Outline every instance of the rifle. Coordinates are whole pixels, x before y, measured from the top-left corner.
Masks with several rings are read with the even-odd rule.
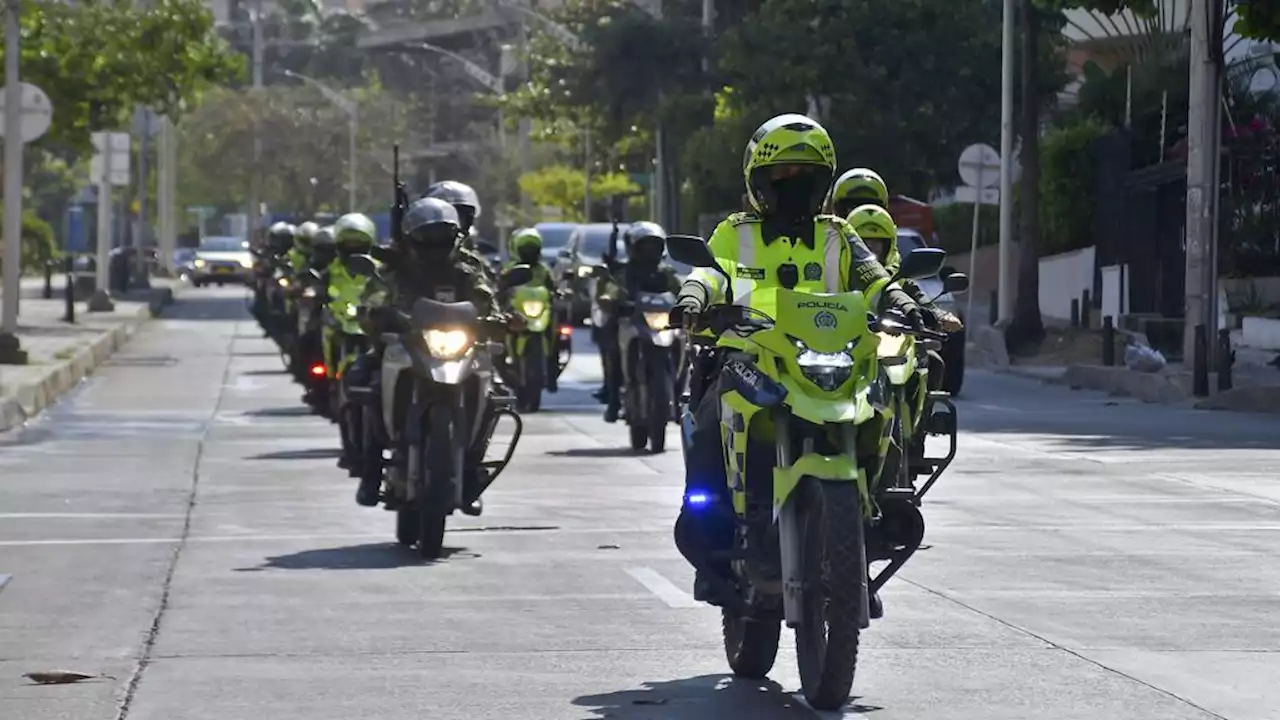
[[[407,209],[408,203],[407,193],[405,185],[399,178],[399,147],[398,143],[393,146],[393,172],[394,200],[390,211],[391,233],[392,240],[398,245],[402,240],[402,226],[404,215]]]

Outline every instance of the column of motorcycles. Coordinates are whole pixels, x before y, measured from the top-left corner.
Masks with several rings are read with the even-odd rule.
[[[686,338],[668,320],[675,299],[669,294],[638,294],[617,305],[631,446],[662,452],[667,421],[680,422],[690,432],[689,396],[719,386],[724,459],[731,498],[726,506],[701,493],[688,494],[675,534],[677,547],[696,566],[717,578],[713,604],[722,607],[724,648],[729,665],[739,677],[763,678],[776,661],[782,623],[794,629],[803,694],[816,710],[836,709],[846,701],[856,667],[859,633],[884,613],[877,593],[922,544],[925,525],[918,506],[956,454],[956,408],[948,394],[936,389],[943,333],[909,327],[904,318],[872,312],[868,293],[811,294],[782,288],[768,290],[773,315],[729,302],[707,309],[695,330],[707,339]],[[526,265],[507,268],[501,285],[509,315],[481,318],[473,305],[419,298],[402,318],[402,332],[384,334],[379,380],[367,388],[344,388],[340,380],[352,359],[369,346],[367,312],[355,297],[331,296],[314,273],[293,274],[284,265],[263,259],[259,271],[269,310],[259,318],[298,381],[315,390],[315,411],[340,423],[343,445],[359,459],[348,468],[353,476],[376,476],[385,489],[380,501],[397,513],[397,540],[429,559],[440,555],[447,516],[456,510],[475,515],[478,498],[510,462],[522,429],[519,413],[537,410],[546,365],[542,361],[555,295],[526,284],[533,276]],[[724,274],[702,237],[671,235],[666,244],[672,259]],[[732,546],[707,551],[707,540],[686,517],[719,513],[732,528]],[[916,249],[903,262],[898,278],[930,278],[941,271],[945,251]],[[879,453],[871,467],[854,452],[857,427],[872,421],[884,422]],[[514,421],[512,439],[501,459],[482,459],[501,417]],[[347,259],[347,270],[377,283],[383,269],[368,255]],[[700,361],[717,354],[720,384],[699,376]],[[943,293],[967,291],[969,278],[954,272],[943,279]],[[717,347],[715,339],[729,332],[746,339],[744,350]],[[925,456],[925,436],[946,438],[945,455]],[[326,331],[341,339],[326,357],[317,338]],[[590,271],[601,279],[610,272],[603,264]],[[709,565],[730,567],[728,579]],[[685,387],[683,368],[694,368]]]

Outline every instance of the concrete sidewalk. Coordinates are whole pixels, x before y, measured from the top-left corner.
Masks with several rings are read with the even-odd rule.
[[[114,312],[92,313],[86,311],[86,302],[76,302],[75,324],[64,323],[65,304],[62,296],[65,285],[63,277],[54,277],[54,299],[42,299],[43,278],[23,278],[18,333],[22,348],[28,355],[27,365],[0,365],[0,432],[19,426],[38,414],[105,360],[144,323],[172,301],[175,293],[183,284],[163,279],[152,279],[152,289],[135,291],[116,298]]]

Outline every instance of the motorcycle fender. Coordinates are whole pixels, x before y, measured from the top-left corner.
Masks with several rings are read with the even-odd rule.
[[[914,374],[915,368],[915,363],[907,358],[900,358],[904,361],[899,364],[888,364],[881,360],[880,367],[885,371],[891,385],[896,386],[904,386]]]
[[[539,334],[545,332],[550,322],[550,317],[549,313],[545,313],[535,318],[526,318],[526,328],[530,333]]]
[[[676,337],[676,331],[669,329],[658,331],[652,333],[653,338],[652,341],[655,346],[667,348],[674,344]]]
[[[790,628],[800,627],[803,616],[804,593],[801,522],[796,502],[786,502],[777,511],[776,521],[778,526],[779,554],[783,593],[783,607],[786,624]],[[860,626],[865,629],[869,624],[866,595],[864,591],[860,612]],[[865,473],[857,471],[857,481],[865,487]],[[862,497],[862,514],[866,516],[865,493]],[[800,458],[793,467],[798,467],[805,458]],[[858,527],[849,531],[859,531]]]
[[[800,457],[789,467],[781,468],[775,467],[773,471],[773,504],[775,518],[780,518],[781,514],[802,478],[809,477],[824,481],[850,481],[858,483],[861,494],[866,495],[866,475],[858,468],[856,460],[851,454],[829,456],[812,453]]]
[[[434,383],[445,385],[459,385],[469,376],[472,365],[471,352],[458,360],[444,361],[433,358],[427,359],[422,363],[428,371],[431,379]]]

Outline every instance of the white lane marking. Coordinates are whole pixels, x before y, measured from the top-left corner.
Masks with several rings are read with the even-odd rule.
[[[671,608],[691,608],[702,607],[701,603],[679,588],[666,578],[651,568],[644,567],[627,568],[626,572],[643,585],[651,592]]]
[[[11,519],[181,519],[186,516],[179,514],[120,513],[119,513],[0,513],[0,520]]]
[[[12,578],[12,575],[8,574],[0,574],[0,590],[3,590],[4,588]]]

